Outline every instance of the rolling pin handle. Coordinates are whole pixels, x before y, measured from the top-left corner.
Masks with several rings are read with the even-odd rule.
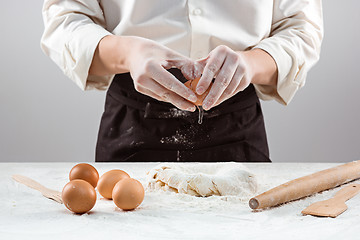
[[[259,207],[259,203],[257,199],[255,198],[251,198],[249,201],[249,205],[251,209],[257,209]]]

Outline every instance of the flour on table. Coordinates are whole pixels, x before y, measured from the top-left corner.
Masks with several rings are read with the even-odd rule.
[[[232,162],[227,162],[223,163],[162,163],[147,172],[146,181],[147,188],[151,190],[161,190],[187,194],[195,196],[200,196],[205,197],[213,195],[223,196],[228,195],[235,195],[242,198],[247,198],[253,196],[257,190],[257,181],[255,175],[250,172],[242,163]]]

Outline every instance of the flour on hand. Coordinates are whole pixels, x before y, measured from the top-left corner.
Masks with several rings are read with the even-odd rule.
[[[162,163],[147,172],[147,188],[151,190],[161,190],[189,194],[195,196],[200,196],[204,197],[214,195],[224,196],[227,195],[235,195],[244,198],[252,197],[257,192],[257,181],[255,175],[249,172],[249,171],[242,163],[234,162],[225,162],[223,163]]]

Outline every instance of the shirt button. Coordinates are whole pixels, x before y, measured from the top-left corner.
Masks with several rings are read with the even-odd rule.
[[[202,10],[199,8],[197,8],[193,10],[193,14],[198,16],[199,14],[200,16],[202,14]]]

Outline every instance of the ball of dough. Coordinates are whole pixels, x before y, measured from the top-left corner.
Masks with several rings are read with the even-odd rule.
[[[253,196],[257,191],[257,177],[247,169],[242,163],[236,162],[225,162],[223,163],[184,163],[180,164],[172,163],[162,163],[156,166],[147,173],[147,185],[149,189],[170,191],[179,193],[183,193],[191,195],[205,197],[213,195],[217,195],[221,196],[230,195],[237,196],[242,199],[247,199]]]

